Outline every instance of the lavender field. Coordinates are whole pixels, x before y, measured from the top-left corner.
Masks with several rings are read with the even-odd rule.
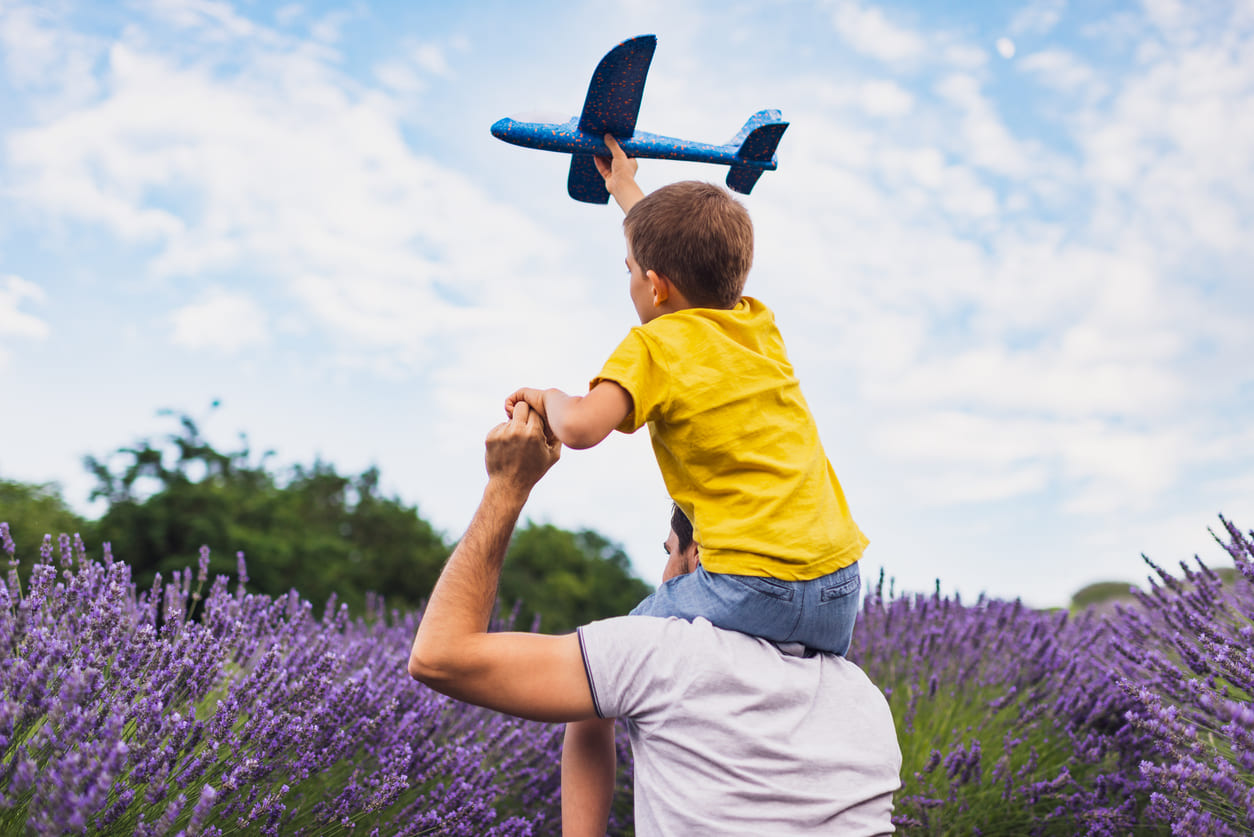
[[[320,616],[295,593],[278,598],[249,594],[242,555],[236,578],[207,578],[208,550],[198,566],[138,592],[126,564],[105,549],[97,561],[77,538],[46,539],[29,562],[0,523],[9,572],[0,585],[0,834],[220,835],[224,834],[541,835],[558,833],[560,727],[519,721],[459,704],[414,683],[404,672],[408,649],[421,614],[388,612],[378,600],[364,619],[331,602]],[[887,593],[882,582],[865,603],[850,654],[884,690],[895,713],[904,761],[896,820],[901,834],[1238,835],[1254,828],[1254,536],[1223,520],[1220,539],[1240,572],[1230,585],[1197,562],[1155,572],[1156,584],[1133,605],[1103,615],[1036,612],[1013,602]],[[612,834],[630,834],[630,758],[624,752]]]

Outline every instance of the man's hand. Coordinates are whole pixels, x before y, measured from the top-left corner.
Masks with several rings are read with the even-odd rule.
[[[606,133],[604,140],[612,155],[609,161],[597,155],[593,158],[598,171],[605,179],[606,189],[615,199],[625,213],[629,212],[633,205],[645,196],[635,180],[635,175],[638,169],[638,162],[633,158],[628,157],[612,134]]]
[[[509,420],[493,428],[487,435],[485,461],[490,480],[527,494],[560,457],[561,445],[548,431],[541,413],[531,408],[529,400],[521,399],[506,408],[512,414]],[[542,392],[538,390],[527,390],[537,394]]]

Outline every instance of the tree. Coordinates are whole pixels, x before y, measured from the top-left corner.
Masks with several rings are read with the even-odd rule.
[[[25,483],[0,478],[0,522],[8,523],[10,532],[18,548],[18,558],[34,558],[45,535],[52,535],[55,542],[57,535],[79,533],[85,542],[92,543],[95,533],[94,525],[77,514],[66,505],[57,483]]]
[[[12,536],[18,548],[17,556],[27,567],[38,553],[38,548],[45,534],[52,535],[54,542],[59,534],[81,534],[87,543],[93,543],[95,536],[94,525],[72,511],[62,498],[59,487],[54,483],[30,484],[0,479],[0,522],[8,522]]]
[[[302,520],[316,519],[331,522],[333,529],[323,530],[320,554],[330,557],[339,554],[340,559],[329,561],[323,579],[326,587],[322,594],[344,591],[356,602],[369,589],[385,595],[391,604],[417,606],[427,598],[450,551],[441,534],[419,515],[416,508],[379,493],[379,471],[372,467],[351,479],[339,476],[331,465],[317,461],[312,469],[295,468],[295,476],[286,488]]]
[[[311,468],[294,467],[285,480],[267,470],[268,452],[255,460],[244,436],[238,451],[220,452],[205,441],[195,420],[182,414],[179,431],[157,446],[148,438],[105,459],[88,457],[84,462],[98,482],[94,494],[110,504],[98,526],[101,537],[112,542],[114,556],[130,563],[136,580],[146,586],[158,572],[168,579],[172,571],[195,565],[201,545],[211,546],[210,575],[235,572],[237,551],[245,552],[252,589],[278,596],[293,588],[319,606],[332,594],[355,609],[364,603],[367,590],[385,591],[390,605],[416,607],[427,595],[449,550],[440,535],[408,505],[379,493],[379,473],[374,467],[357,476],[341,476],[330,464],[317,460]]]
[[[593,620],[626,614],[652,591],[651,587],[631,573],[629,559],[620,546],[591,530],[572,532],[549,525],[536,525],[530,521],[514,534],[501,575],[499,597],[505,607],[521,601],[517,626],[526,629],[540,615],[540,629],[547,632],[568,631]]]
[[[167,581],[173,571],[195,567],[202,544],[211,547],[210,575],[236,572],[236,551],[245,552],[251,589],[278,596],[294,588],[318,607],[332,595],[359,612],[369,590],[385,595],[388,606],[403,609],[419,607],[430,593],[451,547],[414,507],[381,493],[379,471],[372,467],[355,476],[340,475],[331,464],[316,459],[311,467],[295,466],[276,473],[268,467],[272,452],[255,457],[243,435],[238,450],[222,452],[207,443],[194,419],[181,414],[178,431],[157,443],[147,438],[104,459],[89,457],[84,462],[98,482],[92,498],[104,498],[109,507],[94,529],[97,537],[111,542],[114,556],[129,563],[136,581],[146,587],[159,572]],[[507,608],[522,599],[519,626],[525,628],[541,613],[544,630],[561,631],[595,619],[626,613],[652,589],[631,574],[630,561],[620,547],[593,531],[570,532],[551,526],[527,525],[516,532],[502,578],[499,595]]]
[[[1136,585],[1129,582],[1113,581],[1103,581],[1087,585],[1072,595],[1070,605],[1071,611],[1079,611],[1091,606],[1103,606],[1115,602],[1129,602],[1135,598],[1129,590]]]

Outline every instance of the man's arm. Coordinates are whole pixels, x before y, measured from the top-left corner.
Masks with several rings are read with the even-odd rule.
[[[566,727],[563,745],[561,767],[562,837],[603,837],[607,829],[614,788],[616,768],[615,730],[614,719],[596,719],[571,722]]]
[[[601,381],[585,396],[572,396],[556,388],[544,390],[524,388],[513,393],[506,401],[506,410],[509,414],[519,402],[524,401],[543,416],[555,438],[567,446],[576,449],[586,449],[600,443],[630,414],[633,405],[632,398],[623,387],[612,381]]]
[[[488,433],[486,459],[489,480],[481,502],[466,533],[446,563],[422,617],[410,654],[408,670],[412,677],[451,697],[525,718],[554,722],[594,718],[596,713],[577,635],[552,636],[518,633],[487,633],[494,607],[501,568],[509,539],[531,489],[558,459],[561,445],[547,440],[541,418],[524,403],[516,404],[511,419]]]

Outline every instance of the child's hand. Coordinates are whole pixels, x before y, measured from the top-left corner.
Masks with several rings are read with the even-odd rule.
[[[634,182],[635,175],[638,170],[638,162],[633,158],[627,157],[621,146],[612,134],[607,133],[603,138],[611,153],[611,159],[607,161],[604,157],[594,155],[594,161],[598,170],[605,179],[607,190],[613,193],[617,187],[628,181]]]
[[[518,389],[506,399],[505,408],[511,419],[515,408],[520,402],[526,403],[543,418],[549,443],[558,440],[569,447],[580,449],[591,447],[599,443],[615,429],[631,413],[632,401],[630,394],[620,385],[612,381],[599,381],[586,396],[571,396],[556,388],[544,390],[525,388]]]
[[[547,441],[551,444],[556,440],[554,435],[545,410],[544,401],[545,390],[533,388],[520,388],[508,397],[505,402],[505,410],[508,417],[512,419],[515,405],[521,402],[525,403],[543,419],[546,437]]]
[[[512,418],[515,405],[521,401],[525,402],[543,418],[545,417],[544,402],[544,390],[532,388],[520,388],[508,397],[505,402],[505,410],[508,418]]]
[[[597,155],[593,158],[599,173],[605,178],[607,191],[614,197],[625,213],[629,211],[634,204],[645,196],[635,180],[635,175],[638,169],[638,162],[633,158],[628,157],[612,134],[606,133],[604,140],[612,155],[609,161]]]

